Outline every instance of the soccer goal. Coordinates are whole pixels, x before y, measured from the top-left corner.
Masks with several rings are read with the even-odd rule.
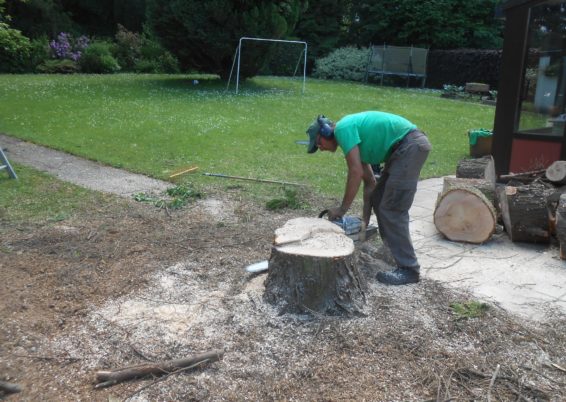
[[[236,95],[239,91],[240,73],[242,48],[243,42],[248,41],[282,43],[294,44],[302,46],[302,51],[299,56],[297,62],[293,75],[293,77],[296,75],[302,60],[303,66],[302,94],[304,94],[306,82],[307,53],[308,47],[307,42],[299,41],[275,39],[271,39],[248,37],[241,37],[235,52],[232,66],[227,85],[226,90],[228,90],[230,85],[235,66],[236,67],[235,88]]]

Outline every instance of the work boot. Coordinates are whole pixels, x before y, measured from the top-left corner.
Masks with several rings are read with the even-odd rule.
[[[382,283],[389,285],[401,285],[415,283],[419,282],[419,271],[411,268],[405,268],[401,267],[389,272],[377,272],[377,280]]]

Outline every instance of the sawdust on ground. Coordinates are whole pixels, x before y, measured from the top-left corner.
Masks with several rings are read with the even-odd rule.
[[[536,325],[516,318],[492,305],[481,318],[459,319],[449,305],[471,299],[469,294],[459,293],[431,280],[405,287],[386,287],[372,280],[378,270],[389,269],[375,243],[365,244],[360,256],[362,274],[368,278],[366,316],[353,318],[279,314],[276,309],[262,300],[264,275],[246,274],[244,266],[268,258],[275,230],[293,217],[313,215],[308,211],[273,213],[238,196],[220,195],[169,214],[150,206],[117,199],[64,222],[33,226],[3,226],[0,241],[0,299],[0,379],[21,384],[24,390],[8,400],[90,401],[95,400],[169,401],[174,400],[365,400],[369,401],[476,400],[515,400],[566,401],[566,318],[551,314]],[[179,358],[214,349],[226,349],[223,360],[157,381],[150,379],[135,380],[99,390],[93,390],[94,371],[148,362]]]

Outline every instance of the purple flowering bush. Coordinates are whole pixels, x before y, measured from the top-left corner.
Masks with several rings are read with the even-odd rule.
[[[56,39],[51,41],[49,45],[54,58],[62,60],[67,59],[78,62],[82,54],[89,44],[89,39],[84,35],[74,39],[71,34],[65,32],[61,32]]]

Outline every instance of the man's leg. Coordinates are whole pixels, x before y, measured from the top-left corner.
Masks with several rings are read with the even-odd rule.
[[[389,248],[399,268],[391,273],[378,273],[378,281],[390,284],[401,284],[419,282],[419,264],[411,240],[409,228],[409,210],[413,202],[421,169],[431,149],[430,143],[423,133],[417,131],[407,135],[398,148],[391,156],[374,195],[374,210],[377,216],[380,233],[384,242]]]

